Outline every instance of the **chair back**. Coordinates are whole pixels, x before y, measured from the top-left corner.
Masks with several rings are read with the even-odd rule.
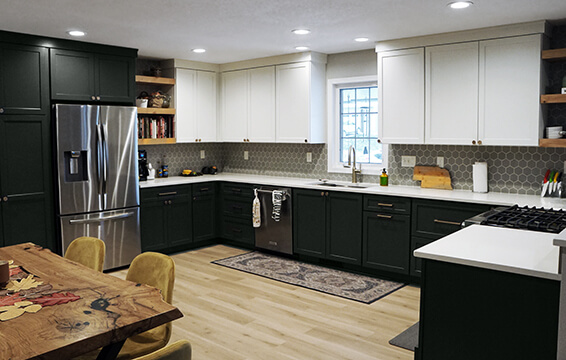
[[[103,272],[105,253],[105,243],[100,239],[92,237],[84,237],[80,237],[73,240],[65,252],[64,256],[65,258],[79,263],[97,271]]]
[[[192,349],[189,341],[185,340],[179,340],[165,347],[150,354],[137,358],[137,360],[190,360],[192,356]]]
[[[174,282],[175,280],[175,264],[171,257],[160,253],[152,252],[145,252],[135,257],[131,263],[125,280],[152,286],[160,290],[164,300],[170,304],[172,303]]]

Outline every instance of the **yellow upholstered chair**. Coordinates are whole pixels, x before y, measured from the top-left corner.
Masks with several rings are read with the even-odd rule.
[[[79,263],[95,270],[102,272],[104,263],[105,253],[105,243],[100,239],[92,237],[80,237],[73,240],[65,252],[64,257],[68,259]]]
[[[127,280],[152,286],[160,290],[164,300],[170,304],[172,303],[173,291],[175,276],[175,268],[174,261],[168,256],[163,254],[152,252],[146,252],[139,255],[132,261],[126,277]],[[118,359],[130,359],[149,354],[164,347],[168,342],[171,336],[172,328],[171,322],[165,324],[128,338],[124,344],[117,358]]]
[[[180,340],[166,347],[156,351],[150,354],[136,358],[136,360],[190,360],[192,355],[192,349],[189,341],[185,340]]]

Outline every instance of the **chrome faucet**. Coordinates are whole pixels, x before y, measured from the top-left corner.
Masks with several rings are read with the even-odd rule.
[[[348,152],[348,163],[347,167],[345,164],[345,167],[350,168],[351,166],[352,170],[352,183],[358,183],[357,174],[361,174],[361,163],[360,166],[360,170],[356,169],[356,158],[355,149],[353,145],[351,145]],[[352,158],[353,156],[353,160],[352,162]]]

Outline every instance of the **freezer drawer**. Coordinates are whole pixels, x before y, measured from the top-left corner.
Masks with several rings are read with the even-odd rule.
[[[76,215],[64,216],[60,216],[63,255],[69,245],[75,238],[83,236],[89,236],[99,238],[105,242],[106,248],[106,253],[104,267],[105,270],[127,265],[129,265],[135,256],[141,253],[141,246],[139,226],[140,221],[139,212],[139,207],[127,208],[127,209]]]

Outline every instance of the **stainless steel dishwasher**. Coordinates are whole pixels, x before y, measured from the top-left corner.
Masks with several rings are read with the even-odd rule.
[[[260,201],[261,225],[260,227],[255,228],[255,243],[256,247],[288,254],[293,254],[292,225],[292,193],[290,188],[284,188],[265,186],[256,187],[258,197]],[[275,199],[272,191],[277,191]],[[280,202],[280,210],[279,207],[279,200]]]

